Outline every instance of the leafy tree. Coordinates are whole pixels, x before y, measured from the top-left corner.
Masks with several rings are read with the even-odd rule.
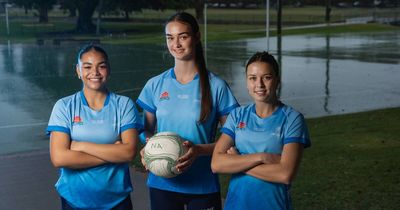
[[[38,11],[39,22],[42,23],[47,23],[48,21],[48,11],[52,9],[52,7],[56,2],[56,0],[12,0],[13,3],[20,7],[23,7],[27,13],[27,10],[34,9]]]
[[[69,17],[76,17],[77,15],[77,5],[79,0],[59,0],[59,4],[61,5],[61,9],[65,11],[66,10],[70,11],[69,12]]]
[[[80,0],[75,2],[78,4],[76,4],[78,12],[78,16],[76,26],[76,31],[82,33],[92,33],[96,31],[96,27],[93,23],[92,21],[92,17],[99,3],[99,0]]]

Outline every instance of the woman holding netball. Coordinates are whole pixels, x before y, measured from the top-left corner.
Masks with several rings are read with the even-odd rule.
[[[156,133],[168,131],[179,134],[181,138],[186,139],[183,143],[188,149],[187,153],[178,160],[177,170],[184,173],[172,178],[165,178],[149,173],[147,184],[150,192],[151,210],[180,210],[221,209],[221,202],[218,176],[211,171],[211,155],[215,145],[214,141],[217,123],[223,124],[229,112],[239,106],[225,81],[206,69],[198,23],[193,16],[182,11],[170,17],[165,27],[166,44],[170,53],[174,58],[175,66],[150,79],[141,92],[137,102],[144,110],[145,126],[145,135],[147,139]]]

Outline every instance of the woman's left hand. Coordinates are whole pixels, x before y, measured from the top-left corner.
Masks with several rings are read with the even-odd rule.
[[[187,152],[182,156],[178,159],[178,163],[176,166],[176,167],[179,172],[183,172],[187,170],[193,163],[197,157],[198,155],[198,146],[194,144],[189,141],[184,141],[183,144],[183,146],[187,148]]]

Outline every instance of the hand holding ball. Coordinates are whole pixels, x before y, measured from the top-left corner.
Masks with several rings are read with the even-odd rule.
[[[169,178],[174,177],[180,174],[182,172],[177,171],[175,166],[176,166],[178,158],[185,154],[187,150],[182,144],[182,140],[178,134],[171,132],[160,132],[155,135],[149,139],[144,149],[144,160],[148,169],[154,174],[162,177]]]

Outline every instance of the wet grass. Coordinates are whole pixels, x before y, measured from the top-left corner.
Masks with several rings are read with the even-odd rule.
[[[399,166],[400,160],[400,108],[382,110],[346,115],[325,117],[307,120],[312,141],[312,147],[305,150],[300,170],[292,186],[293,205],[295,209],[397,209],[400,205],[400,170]],[[229,176],[225,175],[221,177],[223,197],[225,195]]]
[[[67,17],[62,11],[52,10],[49,15],[51,21],[47,24],[38,24],[36,18],[32,18],[33,12],[25,14],[19,9],[13,9],[10,13],[10,33],[8,36],[6,31],[5,22],[1,15],[0,22],[0,39],[21,43],[35,43],[37,39],[43,38],[52,39],[59,37],[66,37],[78,39],[100,39],[101,43],[116,44],[145,43],[164,43],[164,34],[163,24],[167,17],[176,12],[172,10],[156,11],[150,10],[145,10],[141,13],[133,13],[130,21],[124,21],[121,16],[105,16],[101,23],[101,35],[97,36],[93,34],[82,35],[74,33],[75,23],[75,19]],[[239,39],[265,37],[265,9],[209,9],[207,13],[209,22],[207,26],[207,41],[212,41],[235,40]],[[329,34],[355,32],[372,32],[396,30],[400,30],[400,27],[380,24],[365,24],[294,29],[287,29],[286,27],[302,25],[324,23],[324,7],[309,7],[299,8],[283,7],[283,28],[282,35],[291,35],[315,33],[316,34]],[[353,17],[389,14],[396,12],[392,9],[365,9],[361,8],[345,9],[339,9],[333,8],[332,13],[332,22],[344,21],[344,19]],[[277,11],[271,8],[271,25],[270,36],[276,36],[276,24],[274,23]],[[201,31],[204,37],[204,28],[202,24]],[[193,13],[192,9],[187,11]]]

